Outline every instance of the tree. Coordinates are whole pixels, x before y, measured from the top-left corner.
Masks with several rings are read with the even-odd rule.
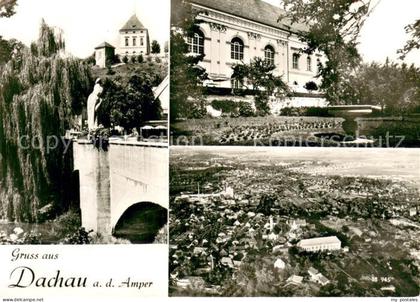
[[[327,100],[332,104],[337,104],[350,103],[352,100],[353,91],[349,81],[349,77],[359,65],[362,61],[356,47],[360,31],[366,19],[373,9],[371,6],[371,0],[338,0],[334,1],[326,0],[283,0],[283,6],[286,12],[284,16],[280,16],[280,19],[292,24],[299,23],[306,26],[308,30],[300,32],[301,40],[309,45],[300,51],[310,54],[319,51],[325,55],[327,59],[326,64],[319,64],[319,71],[318,76],[322,76],[322,83],[320,88],[325,91]]]
[[[105,127],[120,126],[129,132],[134,128],[142,126],[146,121],[151,120],[159,119],[161,115],[161,108],[160,101],[154,97],[153,90],[153,80],[148,73],[137,69],[137,72],[130,77],[127,83],[123,83],[117,80],[110,79],[106,79],[103,86],[104,89],[101,96],[103,101],[98,111],[98,121]]]
[[[15,10],[15,8],[17,4],[17,0],[2,0],[0,3],[0,17],[6,17],[6,18],[10,17],[16,13]]]
[[[406,43],[403,49],[398,50],[398,53],[400,53],[400,59],[403,60],[405,59],[406,55],[410,52],[415,49],[420,49],[420,18],[413,23],[405,27],[406,33],[411,35],[411,37]]]
[[[127,64],[128,62],[128,57],[126,56],[125,55],[122,59],[123,63]]]
[[[66,130],[78,126],[74,116],[79,115],[85,106],[87,97],[92,90],[93,83],[89,66],[81,60],[71,57],[63,57],[58,55],[65,45],[62,36],[54,34],[55,30],[42,21],[38,40],[32,43],[30,47],[14,48],[13,54],[6,64],[0,66],[0,161],[2,173],[0,173],[0,201],[2,212],[11,220],[34,222],[41,222],[42,217],[38,209],[51,204],[54,214],[58,215],[72,206],[77,206],[77,198],[74,194],[70,153],[65,151],[63,145],[59,144],[48,151],[46,146],[49,138],[53,137],[58,138],[64,136]],[[27,137],[27,141],[35,140],[41,143],[38,148],[32,144],[28,144],[28,148],[22,148],[21,137]]]
[[[171,64],[170,72],[171,82],[170,99],[171,121],[175,121],[179,117],[187,117],[191,107],[191,99],[196,100],[201,98],[203,93],[203,89],[202,85],[203,81],[207,76],[204,69],[197,65],[203,59],[203,55],[192,56],[188,54],[188,47],[185,40],[185,35],[192,35],[197,29],[198,22],[195,18],[191,5],[181,0],[172,0],[171,5],[172,9],[171,14],[172,25],[170,42],[171,56],[170,64]]]
[[[24,44],[14,39],[8,40],[3,39],[1,35],[0,38],[0,65],[6,63],[13,57],[13,53],[20,53],[21,50],[24,49]]]
[[[269,113],[268,99],[270,95],[284,96],[289,92],[287,84],[283,82],[281,76],[275,76],[273,73],[276,67],[263,59],[256,56],[249,64],[241,63],[237,64],[232,67],[233,69],[232,79],[240,82],[244,88],[252,90],[255,96],[255,104],[258,115],[265,115]]]
[[[134,64],[135,62],[136,64],[136,57],[135,56],[131,56],[130,61],[130,62]]]
[[[304,87],[305,89],[309,91],[309,92],[318,90],[318,86],[314,81],[310,81],[308,82],[304,85]]]
[[[142,54],[140,54],[137,59],[138,63],[143,63],[144,62],[144,58]]]
[[[363,104],[371,104],[381,106],[386,114],[400,114],[418,111],[420,107],[420,69],[413,65],[409,66],[402,64],[401,65],[391,62],[387,59],[384,64],[373,63],[369,64],[362,64],[356,71],[354,75],[350,77],[350,84],[353,88],[358,103]]]
[[[161,49],[160,50],[160,45],[157,40],[153,40],[152,42],[151,49],[152,54],[159,54]]]

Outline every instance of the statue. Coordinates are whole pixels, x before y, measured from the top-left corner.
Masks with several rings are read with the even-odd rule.
[[[90,131],[95,130],[98,126],[96,113],[102,102],[102,99],[98,98],[101,92],[102,94],[103,88],[101,85],[101,79],[99,78],[95,81],[95,85],[93,91],[89,96],[87,102],[87,110],[88,130]]]

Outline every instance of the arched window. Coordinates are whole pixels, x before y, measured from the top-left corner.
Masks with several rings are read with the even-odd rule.
[[[204,54],[204,36],[202,32],[200,31],[196,31],[193,36],[191,36],[187,37],[188,50],[190,53],[202,55]]]
[[[307,71],[312,71],[312,61],[311,57],[308,56],[307,59]]]
[[[294,53],[292,57],[292,65],[293,69],[299,69],[299,59],[300,55],[296,53]]]
[[[271,65],[275,65],[275,52],[274,48],[270,45],[267,45],[264,50],[265,58],[266,62],[270,64]]]
[[[243,60],[244,56],[244,44],[241,39],[237,38],[233,38],[231,42],[231,59],[238,60]]]

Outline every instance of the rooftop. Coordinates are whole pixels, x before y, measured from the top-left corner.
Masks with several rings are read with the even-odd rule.
[[[324,245],[327,244],[335,244],[340,243],[341,245],[341,241],[335,236],[332,236],[328,237],[318,237],[309,239],[305,239],[301,240],[298,244],[298,246],[302,247],[303,246]]]
[[[276,6],[274,6],[261,0],[241,0],[241,2],[234,0],[190,0],[191,3],[203,6],[208,8],[217,10],[259,23],[281,29],[296,32],[309,30],[306,25],[297,23],[291,24],[290,19],[285,18],[278,22],[279,17],[285,14],[284,10]]]
[[[127,30],[131,30],[146,29],[142,23],[139,20],[135,14],[130,17],[130,18],[124,25],[120,30],[121,31]]]
[[[104,42],[100,44],[96,47],[95,48],[95,49],[106,48],[115,48],[115,47],[107,42]]]

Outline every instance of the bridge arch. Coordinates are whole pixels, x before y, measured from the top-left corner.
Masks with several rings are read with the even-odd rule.
[[[168,183],[169,175],[168,166],[169,154],[168,145],[164,143],[135,142],[119,140],[110,142],[108,150],[101,150],[94,147],[91,142],[84,140],[77,140],[74,144],[74,170],[79,170],[80,184],[80,205],[82,216],[82,226],[89,230],[92,230],[105,236],[112,235],[121,219],[127,217],[127,212],[136,211],[140,204],[156,204],[159,213],[167,212],[169,207],[169,190]]]
[[[147,202],[139,202],[132,205],[127,209],[125,211],[118,220],[113,231],[113,235],[118,238],[122,238],[130,240],[131,243],[142,244],[149,243],[153,243],[160,229],[167,224],[168,218],[168,210],[157,203]]]

